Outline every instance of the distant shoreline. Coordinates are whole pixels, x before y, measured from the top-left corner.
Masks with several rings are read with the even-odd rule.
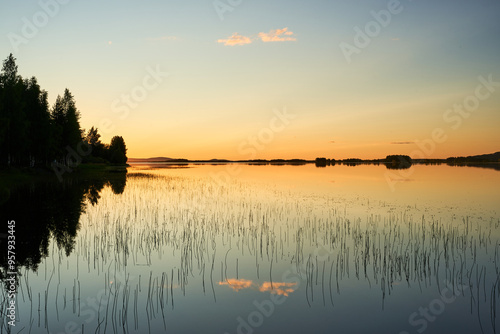
[[[254,164],[271,164],[278,165],[282,164],[291,165],[295,165],[314,164],[322,166],[341,164],[381,164],[408,167],[414,164],[437,164],[460,165],[476,165],[480,164],[495,165],[500,165],[500,152],[495,153],[463,157],[449,157],[445,159],[413,159],[406,155],[389,155],[385,158],[373,159],[361,159],[357,158],[341,159],[330,159],[323,157],[319,157],[313,160],[296,158],[294,159],[248,159],[240,160],[218,159],[197,159],[193,160],[181,158],[156,157],[152,158],[129,158],[127,163],[155,163],[178,164],[187,164],[191,163],[198,164],[220,164],[231,163]]]
[[[314,160],[302,160],[298,161],[294,159],[292,160],[279,159],[265,160],[199,160],[177,159],[171,159],[173,160],[158,161],[140,160],[128,161],[129,165],[138,164],[170,164],[174,165],[191,164],[210,164],[214,165],[225,164],[272,165],[295,165],[318,164],[318,162]],[[446,164],[452,166],[485,165],[500,165],[500,162],[491,161],[479,162],[472,161],[460,162],[450,162],[445,159],[439,159],[425,160],[413,160],[411,164],[436,165]],[[362,161],[337,160],[333,162],[327,163],[327,165],[354,165],[358,164],[361,165],[365,164],[382,165],[392,164],[382,159],[378,160],[360,160]]]

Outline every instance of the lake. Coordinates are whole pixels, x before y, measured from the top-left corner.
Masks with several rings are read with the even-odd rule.
[[[417,165],[405,170],[391,170],[382,165],[338,165],[319,168],[313,164],[294,166],[220,164],[202,165],[133,164],[126,174],[111,174],[100,177],[68,177],[63,183],[42,183],[19,189],[0,207],[5,223],[1,241],[2,318],[0,323],[1,333],[386,333],[495,333],[498,324],[500,239],[500,172],[494,169],[437,165]],[[7,254],[7,237],[15,233],[15,265],[9,268]],[[15,232],[9,234],[8,224],[15,220]],[[9,314],[14,314],[16,327],[9,325]],[[8,310],[13,299],[16,308]]]

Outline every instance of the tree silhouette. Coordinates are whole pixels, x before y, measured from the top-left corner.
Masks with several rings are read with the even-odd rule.
[[[24,97],[26,110],[26,114],[29,124],[27,136],[27,140],[30,165],[33,166],[36,164],[45,164],[49,163],[51,154],[50,148],[52,145],[52,135],[51,122],[47,97],[47,92],[40,89],[40,88],[35,77],[33,77],[24,81],[25,88]]]
[[[20,80],[19,76],[17,75],[18,67],[15,62],[16,58],[15,59],[12,53],[11,53],[3,63],[2,72],[0,76],[2,83],[7,86],[11,86],[15,84],[16,82]]]
[[[73,160],[68,153],[78,151],[78,147],[83,143],[89,143],[92,147],[92,155],[102,159],[97,162],[106,162],[113,159],[113,163],[123,163],[127,162],[125,141],[118,136],[112,148],[100,142],[100,137],[96,128],[92,127],[88,134],[84,137],[79,123],[80,117],[73,94],[66,88],[62,96],[58,95],[54,104],[50,109],[48,101],[48,93],[40,87],[35,77],[24,79],[18,75],[18,68],[15,57],[11,54],[4,60],[0,75],[0,166],[17,166],[21,167],[48,166],[56,160],[62,165],[69,166]]]
[[[74,150],[76,150],[77,145],[82,141],[81,131],[79,122],[80,114],[76,107],[75,101],[73,96],[68,89],[66,89],[62,98],[59,94],[52,109],[51,117],[53,122],[54,130],[55,150],[57,159],[67,164],[64,160],[68,147]]]
[[[0,129],[2,132],[2,139],[0,139],[1,164],[14,165],[22,163],[23,158],[27,160],[26,150],[28,145],[25,140],[28,129],[28,123],[23,106],[23,95],[24,85],[22,79],[17,73],[17,66],[15,63],[15,59],[11,53],[8,58],[3,62],[3,66],[0,75],[0,118],[2,125]]]
[[[103,144],[100,139],[101,135],[98,133],[98,129],[94,127],[90,128],[85,136],[84,140],[91,148],[91,152],[92,156],[100,158],[107,159],[107,150],[106,145]]]
[[[124,164],[126,163],[128,159],[126,155],[127,149],[124,140],[121,136],[116,136],[112,138],[109,148],[109,152],[110,160],[111,163]]]
[[[69,145],[71,148],[76,149],[76,147],[82,140],[82,133],[79,122],[80,116],[80,112],[77,110],[75,101],[73,96],[66,87],[62,100],[64,110],[65,120],[66,121],[65,126],[63,130],[63,137],[66,145]]]

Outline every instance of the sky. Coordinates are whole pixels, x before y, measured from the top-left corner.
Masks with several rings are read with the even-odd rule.
[[[123,136],[128,148],[128,156],[136,158],[159,157],[198,159],[247,159],[382,158],[389,154],[407,154],[415,158],[441,158],[500,152],[500,2],[496,0],[417,0],[388,1],[292,0],[122,0],[118,1],[72,0],[0,1],[0,58],[5,59],[11,52],[16,57],[20,76],[35,76],[42,88],[48,91],[51,105],[66,87],[72,92],[81,115],[81,128],[98,127],[105,143],[115,135]]]

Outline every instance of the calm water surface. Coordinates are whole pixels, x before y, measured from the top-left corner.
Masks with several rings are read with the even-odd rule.
[[[9,290],[7,254],[2,250],[2,309],[1,332],[25,333],[379,333],[495,333],[498,324],[500,239],[500,172],[494,169],[441,166],[416,166],[408,170],[389,170],[382,166],[366,165],[317,168],[313,165],[292,166],[190,165],[184,168],[156,164],[152,165],[133,165],[126,174],[28,187],[12,194],[8,202],[1,206],[3,220],[16,220],[16,327],[8,325]],[[6,237],[1,238],[2,249],[7,250]]]

